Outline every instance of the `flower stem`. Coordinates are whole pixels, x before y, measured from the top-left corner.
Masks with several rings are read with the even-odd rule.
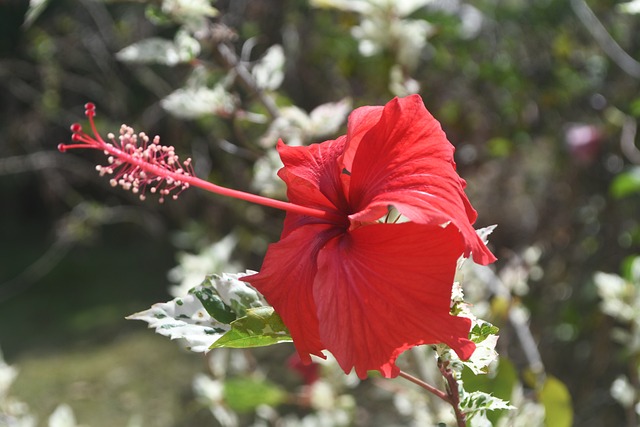
[[[454,375],[453,371],[448,366],[450,362],[440,362],[439,359],[438,364],[440,371],[447,383],[447,393],[449,400],[449,402],[453,408],[457,419],[458,427],[466,427],[466,414],[460,410],[460,396],[457,378]]]
[[[452,371],[446,368],[439,367],[447,382],[447,393],[401,370],[400,369],[399,376],[402,377],[426,390],[452,406],[455,414],[458,427],[466,427],[466,418],[464,413],[460,410],[459,403],[459,398],[457,382],[453,375]]]
[[[446,393],[429,384],[424,381],[417,378],[401,370],[400,369],[399,376],[404,378],[423,388],[436,396],[446,402],[450,404],[449,399]]]

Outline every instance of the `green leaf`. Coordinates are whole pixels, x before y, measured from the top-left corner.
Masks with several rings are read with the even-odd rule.
[[[513,148],[512,142],[505,138],[498,137],[490,139],[487,143],[487,146],[490,153],[493,157],[505,157],[509,156]]]
[[[499,328],[487,322],[482,322],[484,323],[479,323],[474,326],[470,332],[470,339],[476,344],[480,343],[484,340],[491,335],[495,335],[499,332]]]
[[[539,400],[544,406],[546,415],[545,419],[548,426],[561,427],[571,427],[573,423],[573,413],[571,397],[566,387],[561,381],[554,377],[548,376],[539,394]]]
[[[210,316],[222,323],[229,324],[235,320],[236,320],[236,315],[234,311],[222,301],[222,299],[217,295],[212,287],[204,286],[198,286],[191,291],[200,301]]]
[[[258,292],[247,283],[242,281],[242,277],[255,273],[251,271],[247,271],[246,273],[234,274],[223,273],[222,275],[212,275],[207,277],[204,283],[205,284],[213,287],[226,305],[231,307],[239,317],[245,316],[248,309],[262,307],[268,305],[266,301]]]
[[[291,342],[292,340],[290,335],[280,316],[276,313],[272,307],[261,307],[247,310],[247,315],[231,323],[231,330],[211,345],[211,349],[220,347],[243,348],[267,346],[283,342]]]
[[[621,269],[624,278],[628,281],[636,285],[640,286],[640,256],[632,255],[627,257],[623,260]]]
[[[248,284],[239,279],[252,272],[247,273],[214,275],[207,276],[201,285],[190,290],[189,293],[194,294],[201,302],[204,307],[211,316],[222,323],[229,324],[238,318],[245,316],[247,309],[266,306],[267,304],[263,297],[254,289]]]
[[[640,117],[640,98],[637,98],[631,102],[630,105],[630,113],[635,117]]]
[[[161,8],[157,5],[152,4],[147,6],[145,10],[145,17],[152,23],[157,26],[162,26],[169,25],[173,24],[173,21],[169,15],[163,12]]]
[[[636,166],[616,176],[610,187],[610,192],[614,198],[620,199],[636,193],[640,192],[640,166]]]
[[[244,413],[251,412],[261,405],[265,405],[275,406],[285,402],[287,399],[287,393],[275,385],[263,379],[243,378],[235,378],[225,381],[224,386],[224,393],[225,403],[232,409],[238,412]]]

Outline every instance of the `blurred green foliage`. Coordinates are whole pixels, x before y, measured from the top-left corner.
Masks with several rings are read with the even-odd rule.
[[[245,121],[240,115],[183,120],[168,115],[159,101],[183,85],[195,62],[171,66],[118,62],[115,53],[147,37],[174,39],[176,24],[155,25],[148,20],[146,4],[133,2],[59,1],[46,4],[39,15],[24,24],[27,2],[11,1],[0,3],[0,293],[0,344],[11,363],[24,363],[27,379],[30,358],[68,351],[86,343],[118,347],[117,337],[134,327],[121,318],[164,298],[167,271],[173,264],[171,234],[196,222],[207,240],[217,240],[234,228],[242,236],[236,256],[248,267],[259,268],[264,245],[257,245],[253,235],[272,242],[279,236],[281,213],[248,209],[244,203],[190,191],[179,202],[158,206],[112,189],[93,172],[94,153],[61,156],[54,147],[69,138],[68,125],[81,120],[82,106],[87,100],[97,103],[99,128],[116,130],[122,120],[155,135],[200,161],[201,171],[213,181],[233,188],[250,189],[252,166],[261,153],[256,141],[268,126]],[[482,225],[499,224],[490,241],[501,266],[532,244],[540,248],[542,274],[533,278],[522,301],[531,313],[531,326],[548,373],[566,384],[575,408],[574,426],[622,425],[627,416],[608,393],[611,380],[626,369],[609,337],[614,322],[601,313],[591,277],[595,271],[619,272],[623,259],[640,251],[638,159],[628,154],[628,122],[640,118],[639,80],[620,69],[577,16],[574,1],[480,0],[472,4],[482,15],[482,26],[474,33],[464,33],[462,14],[434,8],[420,8],[410,18],[427,20],[434,29],[411,77],[419,82],[426,105],[440,121],[457,149],[457,162]],[[281,105],[295,104],[309,111],[320,104],[351,97],[355,105],[382,104],[390,99],[389,78],[395,54],[390,48],[374,56],[362,56],[350,31],[358,22],[357,14],[312,8],[307,1],[231,0],[213,3],[222,12],[217,20],[232,30],[231,43],[238,53],[247,39],[255,43],[246,60],[254,60],[274,44],[284,44],[286,59],[285,79],[276,101]],[[592,0],[587,3],[611,35],[632,58],[640,59],[640,16],[622,14],[611,0]],[[501,328],[500,354],[511,359],[517,373],[525,364],[507,322]],[[213,62],[212,77],[226,76],[212,45],[203,45],[202,61]],[[247,88],[237,89],[242,104],[257,112],[266,112]],[[73,222],[73,208],[85,202],[103,207],[85,214],[81,223]],[[37,397],[27,384],[20,386],[26,400]],[[549,400],[557,400],[558,387],[550,383]],[[113,209],[124,205],[132,207],[128,215]],[[515,375],[501,370],[494,381]]]

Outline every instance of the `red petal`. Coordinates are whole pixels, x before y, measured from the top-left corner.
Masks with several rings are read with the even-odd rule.
[[[441,225],[451,221],[461,232],[465,243],[464,255],[472,253],[475,261],[482,264],[492,263],[496,259],[477,235],[472,225],[477,217],[464,192],[465,182],[456,174],[453,156],[454,149],[447,139],[439,124],[426,109],[420,97],[415,95],[405,98],[395,98],[386,105],[377,124],[371,126],[373,114],[367,114],[361,122],[350,123],[349,130],[354,133],[354,138],[349,133],[347,153],[351,151],[352,139],[357,146],[350,171],[349,200],[355,214],[350,216],[352,222],[362,222],[375,221],[387,212],[388,205],[392,205],[414,222],[433,225]],[[362,129],[369,130],[362,135]],[[353,118],[358,121],[360,115]]]
[[[339,178],[342,172],[337,160],[343,153],[346,145],[346,138],[343,136],[337,139],[309,145],[290,147],[279,141],[277,147],[284,166],[278,173],[287,185],[287,195],[289,200],[294,203],[310,207],[336,209],[346,207],[345,199]]]
[[[457,260],[463,249],[462,237],[455,227],[426,226],[413,223],[398,224],[379,224],[364,226],[330,240],[318,254],[318,269],[313,291],[320,321],[320,339],[333,354],[346,373],[354,367],[359,378],[365,378],[368,370],[378,370],[386,377],[396,376],[399,371],[395,361],[399,354],[416,345],[444,342],[455,350],[460,357],[468,359],[476,347],[468,338],[471,323],[469,319],[450,316],[451,291]]]
[[[311,363],[310,353],[324,358],[321,351],[325,348],[319,339],[317,311],[312,292],[313,284],[317,269],[317,256],[319,249],[330,239],[343,231],[341,229],[325,224],[310,224],[291,231],[287,236],[278,242],[269,246],[260,273],[242,278],[258,290],[276,310],[289,330],[301,359],[306,363]]]
[[[348,136],[348,145],[341,159],[343,167],[351,171],[354,156],[360,142],[367,131],[377,124],[383,111],[383,106],[366,106],[355,109],[349,116],[347,134]]]

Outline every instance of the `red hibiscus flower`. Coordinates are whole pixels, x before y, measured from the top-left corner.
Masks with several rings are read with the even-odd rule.
[[[95,106],[89,103],[85,105],[93,136],[84,132],[79,124],[72,125],[72,144],[59,144],[60,151],[88,148],[104,151],[109,163],[95,167],[100,174],[110,177],[110,184],[137,193],[143,200],[149,193],[158,195],[161,202],[170,195],[173,200],[188,187],[198,187],[217,194],[237,198],[287,211],[281,240],[269,247],[260,273],[243,278],[259,290],[274,307],[290,331],[301,360],[310,364],[312,354],[323,357],[323,350],[330,351],[346,373],[354,368],[358,376],[365,379],[368,370],[378,370],[386,377],[394,377],[400,372],[394,361],[405,350],[421,344],[446,343],[464,360],[474,352],[476,346],[468,338],[471,320],[450,315],[451,290],[457,260],[461,255],[470,256],[478,263],[487,264],[496,260],[472,228],[477,215],[464,193],[465,182],[456,173],[452,147],[438,123],[425,108],[420,96],[392,100],[385,107],[364,107],[355,110],[349,117],[347,136],[306,147],[289,147],[280,142],[277,146],[284,164],[278,175],[287,183],[289,203],[218,186],[194,176],[190,158],[181,163],[173,148],[123,125],[118,136],[109,133],[104,140],[94,127]],[[407,222],[385,221],[391,208],[400,213]]]
[[[386,377],[393,377],[400,373],[395,361],[399,354],[416,345],[446,342],[463,360],[471,356],[476,347],[468,338],[471,320],[450,315],[451,290],[457,258],[471,255],[477,263],[487,264],[496,260],[472,228],[477,215],[464,193],[465,182],[456,173],[452,147],[438,123],[425,108],[421,98],[416,95],[393,100],[383,107],[361,107],[349,116],[347,136],[306,147],[288,147],[280,141],[278,147],[284,166],[278,173],[287,185],[289,202],[332,214],[324,219],[288,211],[280,242],[270,245],[260,272],[244,279],[258,289],[274,307],[290,330],[297,350],[304,363],[311,363],[311,354],[323,357],[322,350],[330,350],[346,373],[354,368],[359,378],[366,378],[368,370],[378,370]],[[400,212],[410,222],[388,223],[381,221],[391,207]]]

